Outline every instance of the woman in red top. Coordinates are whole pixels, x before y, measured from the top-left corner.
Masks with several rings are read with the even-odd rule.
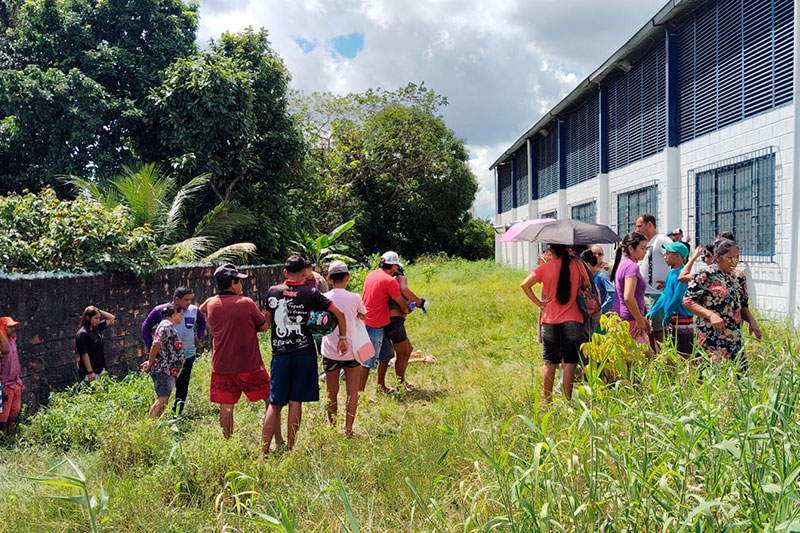
[[[580,357],[580,344],[582,340],[583,324],[583,315],[576,301],[582,274],[579,260],[570,257],[566,245],[551,244],[550,248],[554,259],[545,263],[529,274],[521,284],[522,291],[541,309],[542,327],[543,357],[545,365],[543,381],[545,401],[549,401],[551,397],[556,368],[562,364],[563,389],[566,398],[571,400],[575,369]],[[542,293],[552,297],[539,300],[533,292],[533,285],[543,283]]]

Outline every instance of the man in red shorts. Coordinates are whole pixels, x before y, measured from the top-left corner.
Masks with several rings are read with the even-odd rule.
[[[229,438],[233,431],[234,421],[234,407],[243,392],[250,402],[265,400],[265,408],[270,391],[270,379],[263,362],[258,341],[257,333],[268,331],[269,326],[263,314],[252,299],[243,296],[242,279],[249,277],[239,272],[234,264],[226,264],[217,268],[214,274],[219,293],[205,301],[200,308],[207,318],[207,322],[213,338],[213,346],[210,398],[211,402],[220,404],[220,424],[225,438]],[[276,432],[275,439],[278,446],[284,444],[280,432]],[[270,443],[261,443],[268,447]]]

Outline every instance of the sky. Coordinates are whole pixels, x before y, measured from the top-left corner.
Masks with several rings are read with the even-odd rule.
[[[215,0],[200,0],[199,45],[204,46],[225,31],[237,32],[250,26],[267,28],[272,48],[281,56],[292,76],[291,88],[309,93],[327,91],[343,94],[379,87],[390,91],[412,82],[424,85],[447,97],[448,104],[441,112],[448,127],[464,140],[471,156],[470,165],[480,184],[475,203],[476,216],[486,217],[494,215],[494,178],[488,167],[537,120],[619,48],[665,4],[664,0]]]

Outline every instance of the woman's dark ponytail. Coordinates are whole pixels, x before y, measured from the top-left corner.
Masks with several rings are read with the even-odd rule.
[[[561,305],[565,305],[569,302],[571,293],[570,266],[570,258],[565,245],[557,244],[551,244],[550,249],[555,256],[561,259],[561,264],[557,286],[556,295],[556,299]]]
[[[623,253],[628,256],[630,247],[636,248],[641,242],[647,240],[646,236],[638,232],[631,232],[625,236],[621,243],[617,248],[616,251],[614,264],[610,276],[611,282],[614,283],[616,273],[622,258]]]

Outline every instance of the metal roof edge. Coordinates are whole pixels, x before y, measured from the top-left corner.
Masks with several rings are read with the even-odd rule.
[[[557,114],[573,103],[590,87],[598,84],[604,79],[617,67],[618,63],[648,39],[658,27],[665,24],[690,5],[695,5],[707,0],[670,0],[650,19],[621,47],[598,68],[588,76],[541,118],[496,159],[488,169],[492,170],[504,163],[506,159],[522,146],[525,141],[532,137],[548,123],[557,118]]]

